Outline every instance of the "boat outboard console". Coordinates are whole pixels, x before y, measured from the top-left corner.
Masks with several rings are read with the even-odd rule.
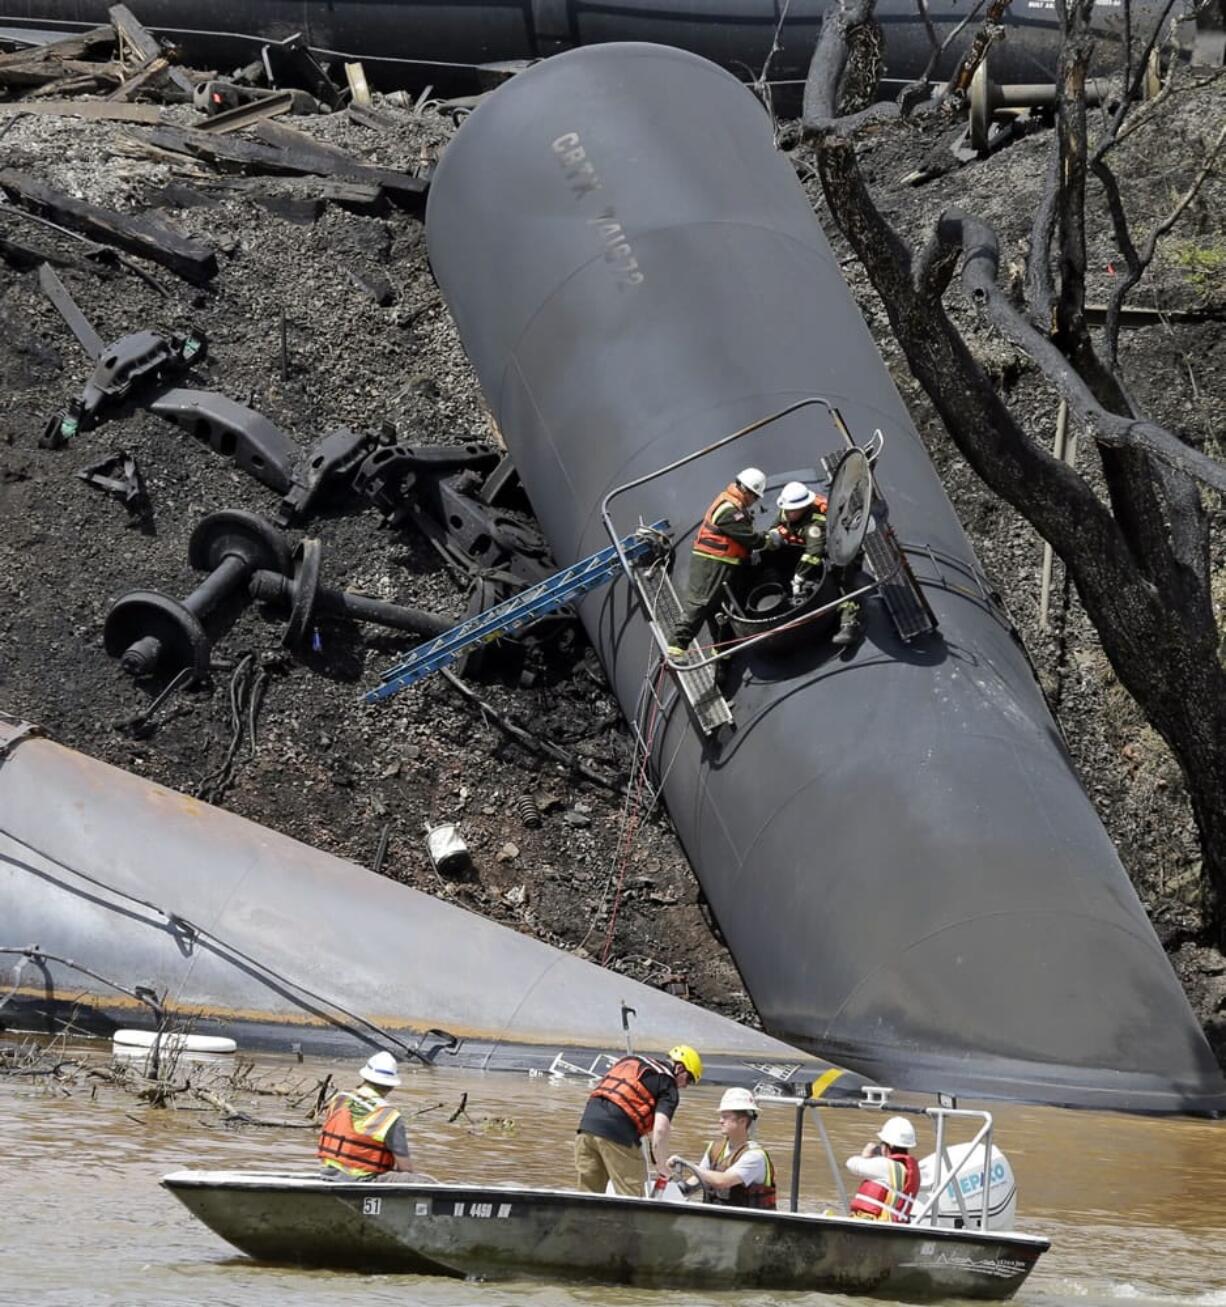
[[[946,1176],[953,1172],[955,1177],[946,1183],[936,1205],[936,1224],[950,1229],[985,1228],[989,1230],[1016,1230],[1017,1186],[1011,1165],[1003,1152],[992,1144],[986,1226],[983,1221],[983,1143],[961,1143],[946,1147],[946,1161],[941,1170]],[[921,1207],[928,1201],[937,1169],[937,1154],[933,1153],[920,1160],[921,1187],[917,1202]]]

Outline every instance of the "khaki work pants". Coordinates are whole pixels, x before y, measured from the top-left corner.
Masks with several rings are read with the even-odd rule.
[[[643,1154],[639,1145],[629,1146],[580,1131],[575,1140],[575,1159],[579,1188],[585,1192],[605,1193],[607,1182],[611,1181],[615,1193],[624,1196],[643,1197],[646,1175]]]

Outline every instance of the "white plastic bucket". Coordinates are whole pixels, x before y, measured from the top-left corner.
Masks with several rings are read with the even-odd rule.
[[[469,865],[469,852],[454,823],[444,823],[430,829],[427,833],[427,848],[433,864],[440,875],[453,876],[461,874]]]

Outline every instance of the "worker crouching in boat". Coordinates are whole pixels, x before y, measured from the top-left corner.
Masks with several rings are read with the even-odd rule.
[[[323,1177],[331,1180],[364,1181],[386,1178],[404,1179],[413,1170],[405,1127],[400,1111],[386,1103],[386,1093],[401,1084],[396,1062],[388,1052],[376,1052],[361,1068],[359,1085],[354,1091],[339,1091],[326,1104],[318,1148]]]
[[[767,1151],[751,1137],[758,1117],[757,1101],[751,1091],[741,1088],[731,1088],[724,1093],[719,1106],[720,1139],[709,1144],[699,1166],[693,1169],[706,1188],[709,1203],[775,1211],[777,1204],[774,1166]],[[675,1156],[670,1159],[670,1165],[677,1166],[683,1160]]]
[[[868,1143],[861,1154],[847,1159],[846,1168],[864,1179],[850,1205],[851,1214],[855,1217],[908,1224],[920,1184],[919,1164],[911,1154],[917,1143],[914,1127],[904,1117],[891,1117],[876,1135],[880,1143]]]
[[[603,1194],[610,1183],[616,1195],[644,1196],[645,1168],[640,1141],[650,1138],[651,1166],[660,1177],[667,1177],[666,1158],[672,1118],[679,1104],[679,1090],[700,1081],[703,1067],[700,1055],[686,1044],[671,1048],[667,1061],[632,1054],[617,1060],[593,1090],[580,1121],[575,1144],[575,1160],[580,1190]]]

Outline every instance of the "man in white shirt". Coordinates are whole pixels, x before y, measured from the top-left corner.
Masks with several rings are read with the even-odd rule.
[[[911,1151],[918,1145],[914,1128],[905,1117],[891,1117],[876,1135],[880,1143],[868,1143],[860,1155],[847,1158],[846,1169],[864,1179],[850,1203],[851,1215],[860,1218],[899,1223],[908,1223],[920,1183],[919,1166]]]
[[[758,1114],[756,1101],[750,1090],[735,1088],[726,1091],[721,1100],[719,1111],[721,1139],[708,1144],[701,1163],[694,1171],[707,1190],[707,1202],[768,1210],[776,1209],[776,1189],[774,1167],[765,1149],[750,1137]],[[671,1164],[679,1163],[681,1159],[676,1156],[669,1159]]]

